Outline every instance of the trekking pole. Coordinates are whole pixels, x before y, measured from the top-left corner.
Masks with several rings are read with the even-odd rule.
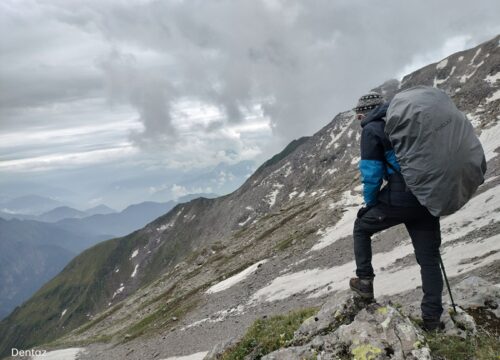
[[[445,280],[448,290],[452,304],[454,312],[455,313],[457,313],[456,309],[456,305],[454,301],[449,283],[446,273],[443,261],[441,255],[439,255],[439,258],[441,267]]]

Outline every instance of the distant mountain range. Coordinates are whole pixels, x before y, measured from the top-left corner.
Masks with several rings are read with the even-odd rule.
[[[132,205],[120,212],[114,210],[104,205],[81,211],[65,206],[60,206],[38,216],[25,215],[23,219],[13,218],[4,219],[0,216],[0,319],[7,315],[12,309],[28,298],[44,283],[49,280],[55,275],[76,255],[85,249],[103,240],[122,236],[141,228],[148,223],[172,209],[178,202],[171,201],[164,203],[148,202]],[[39,208],[50,204],[55,205],[60,203],[38,196],[28,196],[9,201],[10,206],[15,205],[17,209],[24,209],[29,199],[33,199]],[[187,195],[178,201],[188,201],[200,195]]]
[[[4,317],[16,306],[31,296],[43,283],[47,281],[60,271],[74,256],[84,249],[106,238],[105,237],[81,235],[70,232],[51,224],[30,220],[20,220],[16,219],[6,220],[0,218],[0,318]]]
[[[61,206],[65,206],[63,202],[49,198],[37,195],[24,195],[26,196],[17,197],[13,199],[8,200],[4,202],[0,203],[0,211],[4,218],[8,216],[12,217],[16,214],[27,216],[35,216]]]

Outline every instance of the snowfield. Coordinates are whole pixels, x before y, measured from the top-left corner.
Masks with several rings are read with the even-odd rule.
[[[496,186],[471,199],[461,210],[441,220],[442,240],[441,252],[449,277],[455,276],[462,272],[467,272],[500,259],[500,234],[485,238],[476,237],[473,241],[455,243],[446,247],[446,244],[459,239],[477,229],[499,220],[500,197],[496,196],[500,190],[500,186]],[[309,293],[309,297],[315,297],[339,290],[347,289],[348,279],[354,275],[355,265],[354,260],[348,263],[328,268],[315,268],[287,274],[277,277],[264,287],[254,293],[248,303],[249,305],[264,301],[282,300],[299,293]],[[415,261],[415,265],[402,267],[397,265],[397,260],[413,254],[413,248],[408,238],[402,244],[388,252],[378,253],[373,256],[373,265],[377,274],[375,291],[377,296],[394,294],[413,289],[420,285],[419,268]],[[325,235],[310,251],[321,249],[350,234],[356,214],[358,208],[348,208],[343,217],[331,230],[327,230]],[[388,267],[395,268],[388,272]],[[466,260],[475,258],[470,262]]]
[[[223,281],[216,284],[209,288],[206,292],[208,294],[214,293],[225,290],[243,280],[249,276],[256,271],[258,267],[259,267],[268,260],[263,260],[254,264],[237,274]]]
[[[32,357],[32,360],[75,360],[77,355],[85,350],[84,348],[67,348],[69,349],[64,349],[52,351],[50,351],[43,355],[37,356]]]
[[[201,360],[205,357],[208,352],[199,352],[197,353],[185,356],[175,357],[171,357],[161,360]]]

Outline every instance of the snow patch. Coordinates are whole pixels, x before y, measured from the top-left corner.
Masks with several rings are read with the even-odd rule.
[[[273,186],[274,190],[266,196],[269,207],[271,207],[275,204],[277,196],[280,191],[280,189],[285,185],[281,184],[274,184]]]
[[[361,159],[358,155],[357,157],[354,157],[351,161],[351,165],[355,165],[358,164]]]
[[[333,203],[329,205],[329,208],[332,209],[339,207],[348,206],[358,206],[362,204],[363,202],[363,198],[360,194],[355,194],[353,195],[351,190],[347,190],[342,193],[341,198],[340,200]]]
[[[499,154],[495,151],[500,145],[500,122],[498,122],[490,128],[483,130],[479,138],[484,150],[486,159],[488,161],[493,158]]]
[[[463,61],[464,57],[465,56],[461,56],[458,58],[458,62],[459,62]]]
[[[64,309],[62,312],[60,317],[62,318],[66,313],[67,311],[67,309]]]
[[[353,227],[354,220],[356,219],[358,209],[354,207],[347,209],[344,213],[342,218],[332,227],[326,229],[326,235],[319,239],[319,242],[312,247],[307,253],[312,251],[316,251],[324,248],[347,236],[352,235]]]
[[[245,308],[243,305],[239,305],[236,307],[234,307],[228,310],[222,310],[215,313],[211,316],[194,322],[180,329],[182,332],[189,328],[194,327],[206,322],[214,323],[223,321],[227,318],[231,316],[237,316],[243,314]]]
[[[250,216],[248,216],[248,218],[242,222],[238,223],[239,226],[244,226],[250,221],[252,217]]]
[[[347,130],[354,119],[354,117],[352,117],[344,126],[342,130],[336,135],[335,135],[333,129],[330,133],[331,141],[327,144],[326,148],[328,149],[329,148],[336,143]]]
[[[239,273],[234,275],[229,278],[222,281],[216,284],[209,288],[206,292],[208,294],[219,292],[227,289],[231,287],[239,282],[243,280],[252,274],[263,264],[268,261],[267,259],[258,262],[250,266],[244,270]]]
[[[436,65],[436,69],[443,69],[447,66],[448,62],[448,59],[447,58],[443,60]]]
[[[33,360],[75,360],[78,354],[85,351],[85,348],[69,348],[65,349],[57,350],[53,351],[49,351],[43,355],[35,356],[32,357]]]
[[[162,360],[202,360],[208,353],[208,351],[204,352],[200,352],[185,356],[176,356],[163,359],[159,359]]]
[[[304,197],[306,193],[303,191],[298,195],[298,198],[300,198]]]
[[[290,166],[286,168],[284,176],[285,178],[289,176],[292,172],[292,167]]]
[[[271,173],[273,174],[270,175],[279,175],[280,173],[284,171],[283,177],[287,177],[291,174],[292,170],[292,166],[290,162],[289,161],[286,163],[278,169]]]
[[[434,78],[434,81],[433,86],[436,87],[441,84],[447,81],[448,81],[455,71],[456,67],[457,66],[453,66],[448,76],[444,79],[437,79],[437,77]]]
[[[481,116],[477,114],[466,114],[468,119],[469,119],[474,128],[476,128],[480,125],[481,121]]]
[[[187,214],[183,216],[183,218],[185,222],[189,222],[195,219],[196,218],[196,214],[191,215]]]
[[[294,191],[289,194],[289,198],[290,200],[294,198],[298,193],[297,191]]]
[[[328,293],[348,288],[348,281],[355,267],[355,261],[325,269],[314,268],[284,275],[275,279],[269,284],[255,293],[248,302],[282,300],[299,293],[310,293],[308,297],[319,297]],[[396,248],[389,252],[374,254],[373,263],[376,268],[377,277],[375,290],[376,296],[391,295],[415,288],[420,285],[420,273],[418,264],[390,271],[380,270],[395,264],[396,260],[404,257],[414,252],[412,247],[407,240],[405,245]],[[455,276],[464,271],[468,271],[483,266],[500,259],[500,252],[492,253],[492,250],[500,250],[500,233],[489,238],[467,243],[462,243],[456,246],[446,248],[442,257],[449,277]],[[464,258],[481,257],[488,253],[492,254],[469,264],[460,264]]]
[[[489,103],[500,99],[500,89],[497,89],[490,97],[486,98],[486,103]]]
[[[333,168],[331,169],[327,169],[324,174],[332,175],[339,170],[337,168]]]
[[[156,229],[158,232],[162,232],[169,228],[173,226],[172,222],[167,224],[162,225]]]
[[[129,259],[130,260],[134,258],[138,255],[139,251],[137,249],[135,250],[134,250]]]
[[[469,64],[469,65],[473,65],[476,58],[480,53],[482,49],[480,47],[476,52],[472,59],[471,60]]]
[[[123,292],[125,287],[124,288],[123,284],[124,283],[120,284],[120,288],[117,289],[114,293],[112,297],[113,300],[118,294],[119,294]]]
[[[140,264],[136,264],[133,272],[131,275],[131,278],[134,278],[136,276],[139,265]]]
[[[442,219],[441,224],[442,236],[445,241],[451,241],[459,238],[467,234],[472,231],[487,225],[492,221],[498,221],[498,213],[497,211],[500,207],[500,196],[498,196],[500,186],[496,186],[474,197],[463,207],[457,212]]]
[[[483,80],[485,81],[491,85],[495,85],[498,80],[500,80],[500,71],[493,75],[489,75]]]
[[[172,220],[169,223],[162,225],[156,229],[158,232],[162,232],[174,226],[176,222],[177,219],[184,209],[184,207],[182,207],[174,216]]]
[[[254,208],[250,206],[246,206],[245,209],[248,210],[253,211],[254,209]]]

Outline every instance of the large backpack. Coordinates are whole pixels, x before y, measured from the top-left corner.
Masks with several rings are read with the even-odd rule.
[[[391,102],[387,111],[385,131],[392,144],[401,168],[401,172],[408,187],[418,200],[423,205],[435,216],[449,215],[461,208],[472,196],[479,186],[483,183],[486,170],[486,162],[483,149],[470,122],[463,113],[458,110],[451,99],[444,91],[429,86],[417,86],[398,93]]]

